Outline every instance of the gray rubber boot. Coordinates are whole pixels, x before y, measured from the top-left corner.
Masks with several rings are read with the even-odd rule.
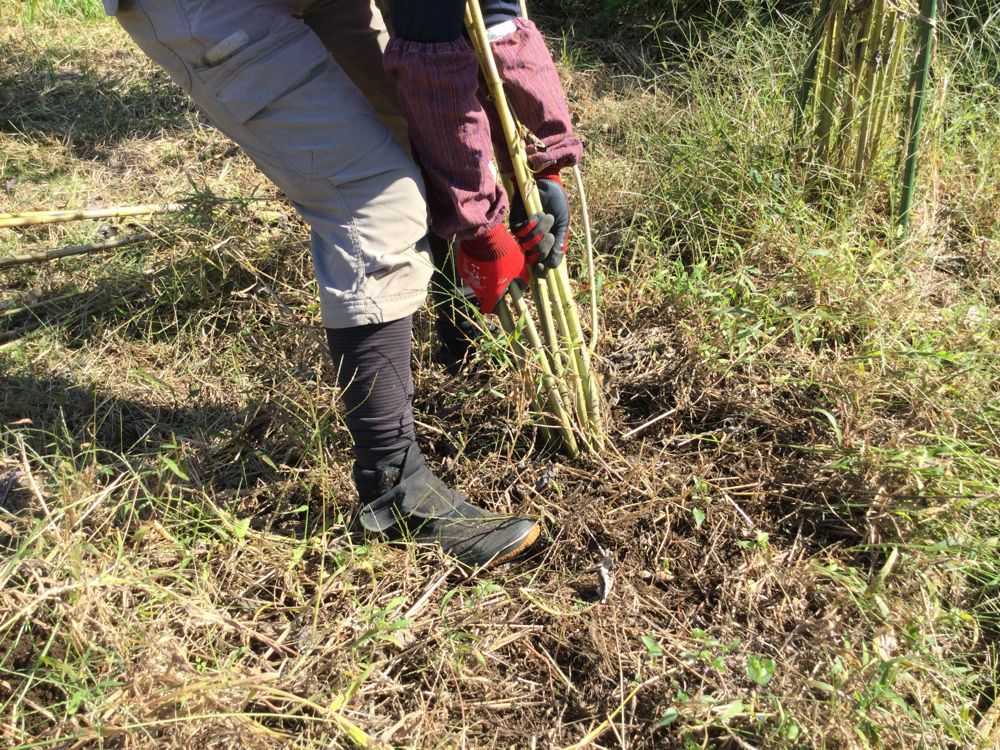
[[[469,567],[481,567],[504,562],[522,553],[535,543],[540,534],[540,524],[531,518],[494,514],[468,503],[465,494],[450,488],[427,467],[417,445],[413,442],[407,450],[373,469],[354,466],[354,481],[359,493],[360,506],[353,523],[354,531],[385,534],[392,537],[439,544],[444,552]]]

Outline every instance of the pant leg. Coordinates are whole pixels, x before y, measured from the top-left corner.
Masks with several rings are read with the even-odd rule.
[[[375,110],[391,129],[395,138],[409,151],[406,120],[396,95],[395,84],[384,68],[383,55],[389,36],[384,18],[374,0],[320,0],[305,11],[303,19],[325,45],[340,66],[362,92]]]
[[[285,193],[312,228],[312,256],[319,287],[323,324],[329,329],[391,321],[409,315],[422,304],[433,268],[424,237],[427,227],[425,198],[419,171],[365,97],[311,29],[293,13],[293,4],[272,0],[121,0],[117,18],[139,46],[188,92],[213,123],[246,151],[263,172]]]
[[[359,466],[372,468],[404,451],[415,438],[412,406],[413,382],[411,367],[411,347],[412,315],[387,323],[327,330],[329,345],[340,389],[345,421],[354,441],[355,460]]]

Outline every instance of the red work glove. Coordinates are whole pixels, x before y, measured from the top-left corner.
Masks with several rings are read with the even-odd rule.
[[[522,289],[530,284],[530,266],[524,250],[503,224],[499,224],[482,236],[460,242],[457,257],[458,272],[464,282],[474,291],[482,312],[489,314],[494,312],[497,304],[513,284],[520,284]],[[536,232],[528,232],[528,241],[538,244],[547,232],[543,222],[537,222]],[[535,239],[540,232],[541,238]]]
[[[558,266],[565,255],[568,240],[569,220],[569,204],[559,172],[559,167],[552,167],[535,175],[536,183],[544,213],[553,220],[548,238],[540,246],[539,259],[532,261],[536,275],[542,276],[550,269]],[[515,235],[520,236],[521,227],[526,225],[524,205],[519,193],[513,199],[511,210],[511,225]]]

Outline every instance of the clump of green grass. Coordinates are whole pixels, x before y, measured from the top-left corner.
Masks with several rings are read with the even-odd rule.
[[[105,14],[102,3],[98,0],[29,0],[23,3],[6,2],[7,10],[13,13],[9,6],[21,6],[21,22],[28,25],[46,25],[64,22],[68,19],[91,22],[104,18]]]

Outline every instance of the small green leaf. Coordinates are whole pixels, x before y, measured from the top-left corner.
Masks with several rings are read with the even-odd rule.
[[[671,707],[663,714],[659,720],[659,726],[663,727],[668,726],[676,722],[680,716],[680,714],[676,708]]]
[[[725,709],[720,713],[720,720],[725,722],[737,716],[745,710],[745,706],[741,700],[735,700],[723,708]]]
[[[843,434],[836,418],[832,413],[825,409],[819,408],[818,407],[813,409],[813,411],[825,417],[830,424],[836,438],[836,442],[838,446],[843,445]]]
[[[647,655],[651,658],[655,658],[662,657],[664,654],[662,647],[650,636],[642,634],[641,639],[647,650]]]
[[[693,517],[696,528],[700,528],[704,522],[706,517],[706,512],[699,508],[693,508],[691,512]]]
[[[160,456],[163,462],[169,470],[184,481],[190,481],[189,477],[173,460],[166,456]]]
[[[749,677],[757,686],[764,687],[769,683],[775,674],[776,668],[775,662],[769,658],[754,654],[750,654],[747,658],[746,670]]]
[[[243,541],[245,538],[250,526],[250,519],[248,518],[238,520],[235,524],[233,532],[237,541]]]

